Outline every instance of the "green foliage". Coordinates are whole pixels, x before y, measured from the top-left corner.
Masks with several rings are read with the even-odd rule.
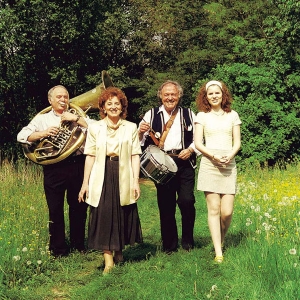
[[[195,92],[199,86],[197,82],[217,76],[232,88],[236,108],[243,118],[251,113],[243,122],[243,141],[242,158],[267,164],[299,155],[299,84],[300,45],[299,4],[297,0],[204,1],[128,0],[102,1],[98,0],[60,1],[2,1],[0,5],[0,144],[1,158],[15,159],[21,156],[21,147],[15,143],[16,134],[33,116],[48,105],[46,93],[54,84],[64,84],[72,97],[88,91],[101,82],[101,70],[108,70],[116,86],[120,87],[125,91],[130,103],[128,119],[135,122],[140,122],[139,116],[158,103],[156,95],[158,87],[167,79],[177,80],[184,88],[183,105],[194,108]],[[260,148],[272,141],[267,153],[258,154]]]
[[[211,77],[223,81],[227,83],[234,96],[234,102],[233,107],[239,114],[242,121],[242,147],[238,157],[246,164],[256,162],[263,164],[266,162],[270,165],[274,165],[276,161],[292,159],[296,155],[300,154],[298,149],[300,121],[299,116],[299,102],[295,99],[291,98],[287,101],[288,90],[282,81],[280,75],[276,69],[268,67],[251,67],[245,64],[233,64],[229,66],[225,65],[217,67],[214,71]]]

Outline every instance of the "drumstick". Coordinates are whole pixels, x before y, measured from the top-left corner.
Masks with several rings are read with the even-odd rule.
[[[149,134],[156,146],[158,146],[159,142],[157,138],[156,139],[156,134],[154,130],[150,127],[149,132]],[[140,117],[142,120],[143,121],[146,123],[147,123],[143,116],[140,116]]]

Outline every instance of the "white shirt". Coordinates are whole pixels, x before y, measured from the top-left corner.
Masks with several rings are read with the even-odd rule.
[[[43,114],[39,114],[34,117],[27,126],[23,127],[21,131],[18,133],[17,137],[17,141],[21,143],[26,143],[30,145],[33,144],[27,140],[28,138],[32,133],[41,131],[45,130],[50,127],[53,126],[59,127],[60,126],[61,118],[60,116],[56,115],[53,109],[47,113]],[[88,118],[84,118],[87,124],[88,124],[94,121]],[[88,128],[82,128],[83,131],[87,129]]]
[[[163,149],[164,151],[168,151],[176,149],[178,150],[183,149],[181,131],[180,117],[180,113],[177,113],[173,123],[165,140]],[[168,114],[163,105],[159,107],[158,114],[162,112],[165,124],[167,123],[171,116]],[[151,119],[151,110],[148,110],[140,124],[144,122],[150,123]],[[149,132],[145,132],[143,138],[141,142],[142,147],[143,146],[147,137],[149,134]],[[187,146],[187,148],[190,147],[198,154],[199,152],[195,147],[194,142],[192,142],[191,145]],[[194,124],[195,119],[195,115],[192,111],[192,124]],[[187,129],[189,130],[193,130],[194,132],[194,126],[190,126],[192,127]]]

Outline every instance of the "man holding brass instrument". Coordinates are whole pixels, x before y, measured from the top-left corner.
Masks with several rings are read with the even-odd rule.
[[[85,237],[85,226],[87,214],[87,203],[78,201],[78,194],[80,190],[83,178],[84,166],[85,157],[79,147],[73,153],[69,154],[63,159],[59,159],[53,163],[48,163],[46,159],[42,161],[44,177],[44,189],[49,212],[49,226],[50,242],[49,249],[55,257],[67,255],[70,250],[85,251],[84,241]],[[52,109],[46,113],[36,115],[27,126],[20,131],[17,137],[18,142],[29,145],[30,146],[46,140],[45,146],[39,148],[42,149],[51,149],[55,143],[53,141],[59,134],[64,124],[71,124],[83,134],[91,120],[78,114],[72,110],[68,111],[69,105],[69,94],[66,88],[60,84],[50,89],[48,93],[48,99]],[[65,192],[69,209],[70,237],[70,245],[66,244],[65,233],[64,210],[64,204]],[[45,155],[51,156],[51,152]]]
[[[154,180],[157,191],[157,198],[160,215],[161,235],[162,239],[163,249],[166,253],[171,253],[177,250],[178,246],[178,235],[175,215],[177,203],[181,213],[182,225],[182,238],[181,242],[182,248],[188,251],[194,247],[194,241],[193,234],[195,218],[195,200],[194,193],[195,169],[196,152],[199,153],[195,148],[193,141],[194,127],[194,114],[189,108],[183,108],[179,106],[180,99],[183,93],[182,87],[175,81],[167,81],[159,88],[157,96],[161,99],[161,106],[152,109],[147,112],[139,126],[139,135],[141,144],[146,150],[155,148],[154,160],[159,158],[158,151],[163,151],[162,156],[166,154],[173,159],[177,170],[174,176],[167,182],[161,182],[161,180]],[[160,163],[163,164],[168,160],[163,157]],[[143,171],[143,158],[142,154],[141,161],[141,170]],[[154,171],[152,178],[156,176],[158,172]],[[148,172],[153,172],[150,167]]]

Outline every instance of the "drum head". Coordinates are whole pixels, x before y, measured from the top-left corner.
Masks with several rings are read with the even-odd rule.
[[[163,151],[157,147],[151,145],[150,147],[149,145],[149,150],[155,160],[166,167],[170,172],[176,173],[178,169],[176,164],[172,158]]]

